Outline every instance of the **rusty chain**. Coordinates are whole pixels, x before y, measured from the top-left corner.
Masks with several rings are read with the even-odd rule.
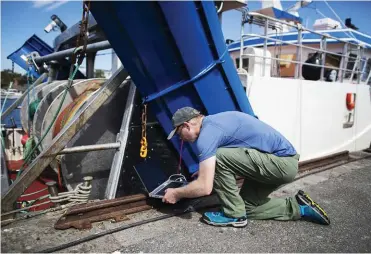
[[[80,33],[78,37],[77,38],[75,50],[73,52],[71,56],[71,63],[68,88],[69,87],[71,87],[73,82],[73,78],[77,71],[79,67],[82,63],[83,62],[88,41],[88,26],[90,7],[90,1],[83,1],[83,8],[82,17],[80,25]]]
[[[147,104],[144,104],[141,118],[142,124],[142,135],[140,143],[141,143],[140,154],[140,155],[142,158],[146,158],[147,156],[148,149],[148,145],[146,135],[147,116]]]
[[[78,37],[77,38],[76,44],[76,48],[72,56],[72,62],[75,63],[76,61],[76,56],[78,59],[79,66],[82,62],[84,58],[87,45],[88,37],[88,26],[90,7],[90,1],[83,1],[83,9],[81,21],[80,26],[80,33]]]

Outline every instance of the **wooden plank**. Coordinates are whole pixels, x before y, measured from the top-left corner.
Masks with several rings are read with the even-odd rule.
[[[111,78],[107,81],[97,93],[78,114],[78,116],[72,121],[54,138],[52,143],[28,166],[20,176],[10,187],[6,194],[2,198],[2,204],[1,211],[6,212],[12,210],[14,203],[17,199],[44,170],[51,162],[57,153],[61,151],[67,144],[70,140],[81,128],[89,119],[105,102],[124,81],[126,82],[125,86],[130,84],[129,80],[125,81],[128,77],[128,73],[121,67],[118,71],[113,74]]]

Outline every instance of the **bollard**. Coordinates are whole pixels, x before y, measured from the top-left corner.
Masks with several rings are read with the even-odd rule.
[[[86,176],[83,178],[84,182],[84,187],[89,187],[90,186],[93,179],[93,177],[91,176]]]
[[[47,185],[50,196],[55,197],[59,196],[58,195],[58,191],[56,187],[56,182],[54,181],[49,181],[51,182],[47,182],[46,185]],[[53,203],[57,206],[55,207],[59,207],[61,205],[58,203]]]

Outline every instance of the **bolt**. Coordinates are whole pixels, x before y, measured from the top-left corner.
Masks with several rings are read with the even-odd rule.
[[[86,176],[83,178],[84,182],[84,187],[87,187],[91,185],[91,180],[92,182],[93,178],[92,176]]]

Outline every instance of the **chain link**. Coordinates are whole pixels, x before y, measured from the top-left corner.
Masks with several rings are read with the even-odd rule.
[[[82,63],[83,62],[88,41],[88,21],[90,9],[90,1],[83,1],[83,9],[81,22],[80,27],[80,33],[78,37],[77,38],[75,50],[73,52],[71,58],[71,65],[70,70],[68,87],[72,87],[73,82],[73,78],[76,73],[77,72],[79,67]]]
[[[146,137],[146,133],[147,117],[147,104],[144,104],[141,118],[142,122],[142,137],[140,142],[141,144],[140,152],[140,156],[143,158],[146,158],[147,156],[148,150],[148,145]]]
[[[76,47],[73,53],[72,60],[73,63],[76,63],[76,57],[77,59],[77,64],[80,66],[84,58],[88,40],[88,26],[90,7],[90,1],[83,1],[83,9],[81,22],[80,27],[80,33],[78,37],[77,38]]]
[[[147,104],[144,104],[142,115],[142,137],[146,137],[146,132],[147,116]]]

